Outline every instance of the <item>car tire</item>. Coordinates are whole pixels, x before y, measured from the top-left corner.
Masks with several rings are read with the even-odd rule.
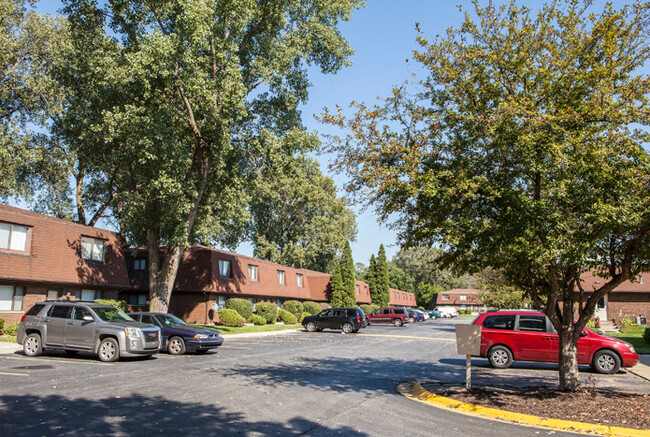
[[[592,362],[592,368],[597,372],[603,374],[613,374],[617,373],[620,368],[621,364],[620,358],[618,356],[615,352],[608,350],[599,350],[594,356]]]
[[[175,336],[169,339],[167,347],[167,351],[172,355],[180,355],[186,352],[186,348],[185,343],[181,337]]]
[[[344,323],[342,326],[342,331],[347,334],[348,333],[352,333],[354,330],[353,326],[349,323]]]
[[[41,355],[43,351],[42,346],[41,336],[37,333],[33,333],[28,335],[25,339],[23,343],[23,351],[26,356],[37,356]]]
[[[305,325],[305,329],[309,332],[314,332],[317,330],[316,326],[314,322],[309,322]]]
[[[495,368],[504,369],[510,367],[513,361],[513,356],[511,351],[507,347],[503,346],[494,346],[489,350],[488,355],[488,359],[491,366]]]
[[[117,341],[113,338],[109,338],[102,340],[99,346],[98,352],[98,356],[101,361],[106,362],[113,362],[119,360],[119,345]]]
[[[393,321],[393,325],[397,327],[401,327],[403,324],[402,320],[400,319],[394,319]]]

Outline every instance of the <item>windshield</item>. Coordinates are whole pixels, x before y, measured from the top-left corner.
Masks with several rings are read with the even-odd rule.
[[[169,314],[167,315],[158,316],[158,318],[163,325],[166,326],[187,326],[187,323],[186,323],[180,319],[175,316]]]
[[[120,321],[125,321],[134,322],[134,320],[128,315],[122,311],[116,308],[112,307],[94,307],[93,310],[101,320],[109,322]]]

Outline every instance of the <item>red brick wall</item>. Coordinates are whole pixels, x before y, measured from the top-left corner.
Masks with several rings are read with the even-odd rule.
[[[629,318],[633,320],[642,313],[645,317],[650,317],[650,293],[634,293],[614,292],[608,297],[607,312],[609,320],[624,318]]]

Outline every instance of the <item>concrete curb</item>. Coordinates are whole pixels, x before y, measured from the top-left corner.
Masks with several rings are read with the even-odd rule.
[[[549,428],[558,431],[564,431],[625,437],[650,437],[650,431],[569,421],[565,420],[544,418],[469,404],[434,394],[424,389],[419,381],[414,383],[403,383],[398,386],[398,391],[407,398],[439,408],[471,416],[492,420],[506,421],[525,426]]]

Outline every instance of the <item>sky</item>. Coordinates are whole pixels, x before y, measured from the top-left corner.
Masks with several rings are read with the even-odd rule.
[[[444,0],[367,0],[367,6],[354,12],[350,22],[342,22],[340,29],[355,52],[351,59],[352,65],[333,75],[322,75],[318,69],[312,69],[310,80],[312,84],[308,103],[302,107],[304,125],[311,131],[344,135],[345,133],[319,123],[313,116],[322,113],[325,107],[333,109],[337,106],[347,107],[351,101],[364,102],[370,105],[377,101],[377,97],[389,95],[393,86],[412,78],[412,73],[422,73],[412,59],[413,51],[417,49],[415,23],[419,23],[420,29],[429,40],[433,40],[436,35],[443,34],[447,28],[460,26],[465,11],[474,9],[469,0],[448,1]],[[357,240],[351,244],[354,261],[367,265],[371,254],[377,254],[380,244],[384,244],[388,258],[392,258],[399,250],[396,234],[385,224],[380,224],[371,207],[365,210],[358,206],[352,206],[357,215],[358,232]],[[328,166],[334,157],[321,155],[317,157],[323,173],[333,178],[339,188],[340,195],[344,195],[343,188],[346,178],[329,171]],[[60,7],[59,0],[41,1],[37,5],[37,11],[44,13],[55,13]],[[252,256],[252,246],[243,243],[236,251],[242,254]],[[605,1],[595,1],[596,9],[601,6]],[[626,2],[614,1],[614,6],[619,7]],[[532,4],[542,4],[537,1]]]

